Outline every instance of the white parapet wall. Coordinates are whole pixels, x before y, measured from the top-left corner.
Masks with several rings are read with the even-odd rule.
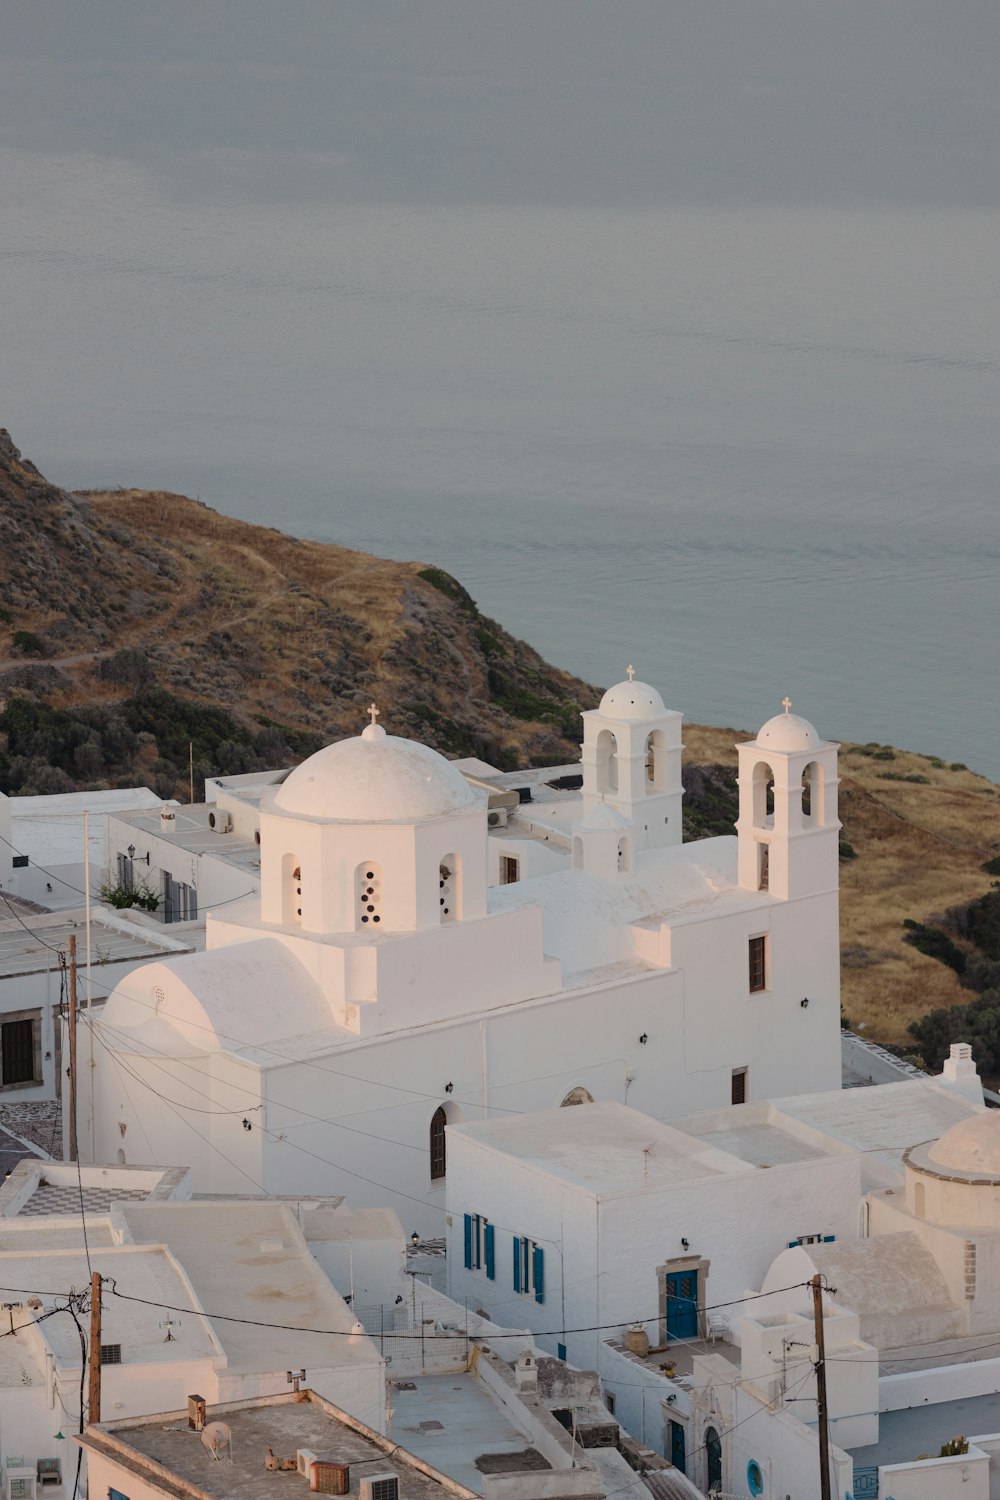
[[[888,1412],[958,1400],[1000,1392],[1000,1358],[985,1360],[972,1360],[965,1363],[897,1373],[879,1377],[879,1412]]]
[[[879,1467],[879,1495],[892,1500],[990,1500],[990,1454],[970,1441],[968,1453],[954,1457],[918,1460],[906,1463]]]

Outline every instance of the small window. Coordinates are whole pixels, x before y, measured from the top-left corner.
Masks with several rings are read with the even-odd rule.
[[[113,1487],[109,1487],[108,1492],[108,1500],[129,1500],[129,1497],[124,1494]]]
[[[758,890],[763,891],[769,890],[769,845],[763,842],[758,844]]]
[[[485,1216],[466,1214],[464,1218],[464,1263],[466,1269],[484,1270],[488,1279],[495,1280],[495,1232],[494,1227]]]
[[[763,991],[767,986],[766,959],[766,939],[763,935],[749,938],[749,988],[751,993]]]
[[[517,858],[511,856],[503,855],[500,860],[500,884],[504,885],[519,882],[519,862]]]
[[[733,1070],[731,1084],[731,1105],[740,1105],[746,1103],[747,1093],[747,1081],[748,1069],[745,1067]]]
[[[607,1390],[604,1394],[604,1404],[611,1415],[615,1415],[615,1394]]]
[[[118,1365],[122,1363],[122,1347],[120,1343],[102,1343],[100,1347],[100,1365]]]
[[[515,1292],[533,1297],[539,1303],[544,1302],[544,1250],[532,1240],[524,1236],[513,1236],[513,1285]]]
[[[430,1175],[432,1180],[444,1179],[446,1173],[446,1133],[447,1117],[443,1107],[439,1107],[432,1117],[430,1129]]]
[[[0,1026],[0,1067],[3,1085],[28,1084],[38,1081],[35,1076],[35,1057],[36,1021],[30,1017],[7,1021]]]
[[[592,1094],[583,1086],[576,1086],[569,1091],[561,1102],[560,1107],[568,1107],[593,1103],[594,1101]]]
[[[799,1236],[788,1242],[788,1247],[791,1248],[802,1246],[835,1242],[836,1236],[832,1235],[825,1235],[820,1233]]]

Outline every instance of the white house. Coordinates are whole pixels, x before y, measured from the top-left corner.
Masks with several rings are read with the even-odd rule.
[[[385,1420],[385,1362],[310,1252],[292,1206],[268,1201],[192,1202],[190,1173],[115,1166],[82,1167],[33,1160],[22,1162],[0,1190],[0,1276],[14,1333],[0,1342],[0,1457],[22,1457],[33,1471],[39,1460],[58,1459],[66,1476],[80,1416],[81,1344],[70,1301],[89,1286],[92,1268],[105,1278],[101,1335],[102,1413],[117,1420],[178,1407],[192,1390],[214,1403],[288,1391],[287,1370],[306,1366],[315,1389],[379,1430]]]
[[[11,857],[8,865],[0,852],[0,888],[50,911],[77,907],[86,893],[88,866],[92,896],[96,900],[104,866],[105,820],[109,815],[130,811],[155,811],[162,802],[149,788],[137,787],[7,798],[0,794],[0,848]]]
[[[85,908],[38,915],[20,908],[9,909],[0,900],[0,1101],[57,1099],[62,1061],[62,1030],[59,1010],[65,1010],[68,970],[60,959],[67,958],[70,938],[76,936],[79,971],[78,998],[82,1010],[87,996],[87,929]],[[121,978],[144,963],[190,951],[189,943],[150,930],[106,908],[94,909],[90,925],[90,990],[101,1002]],[[89,1033],[84,1047],[89,1057]]]
[[[359,736],[328,746],[263,792],[260,801],[260,892],[206,912],[206,952],[158,964],[119,986],[105,1008],[96,1077],[98,1155],[193,1161],[199,1190],[346,1193],[359,1207],[390,1204],[410,1227],[440,1232],[444,1201],[446,1124],[595,1099],[625,1102],[656,1118],[839,1083],[837,749],[798,716],[779,713],[741,753],[741,811],[736,836],[681,843],[679,724],[652,687],[631,680],[612,688],[586,722],[581,795],[565,807],[567,847],[546,874],[490,888],[489,795],[424,745],[387,735],[373,720]]]

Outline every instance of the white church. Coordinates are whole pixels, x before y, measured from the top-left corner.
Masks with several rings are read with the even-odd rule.
[[[83,1150],[97,1161],[192,1165],[195,1191],[347,1194],[356,1206],[391,1204],[420,1233],[443,1233],[448,1124],[600,1100],[620,1101],[661,1120],[745,1101],[840,1087],[837,750],[788,704],[740,749],[737,835],[682,842],[681,719],[630,672],[584,719],[582,766],[573,777],[549,776],[554,811],[522,801],[497,829],[484,766],[464,770],[420,743],[392,736],[376,722],[308,758],[260,799],[261,891],[206,916],[206,950],[146,966],[122,981],[95,1017],[93,1088],[81,1087]],[[499,860],[506,860],[505,884],[489,883]]]

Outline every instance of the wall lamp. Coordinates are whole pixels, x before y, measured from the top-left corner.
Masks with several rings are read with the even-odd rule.
[[[690,1243],[688,1239],[684,1237],[682,1237],[680,1242],[683,1249],[686,1251],[690,1248]]]
[[[810,1002],[808,997],[804,997],[800,1002],[800,1006],[804,1009],[808,1008]]]
[[[645,1032],[639,1036],[638,1040],[640,1045],[646,1045],[648,1041],[648,1034]]]
[[[417,1231],[412,1231],[410,1237],[412,1246],[415,1247],[419,1244],[420,1238]]]
[[[127,853],[130,860],[134,859],[136,849],[134,844],[130,844],[127,848]]]
[[[453,1093],[454,1086],[453,1082],[448,1082],[445,1086],[445,1092],[449,1094]]]
[[[244,1117],[242,1123],[244,1130],[248,1132],[251,1131],[252,1127],[251,1123],[248,1118]]]

